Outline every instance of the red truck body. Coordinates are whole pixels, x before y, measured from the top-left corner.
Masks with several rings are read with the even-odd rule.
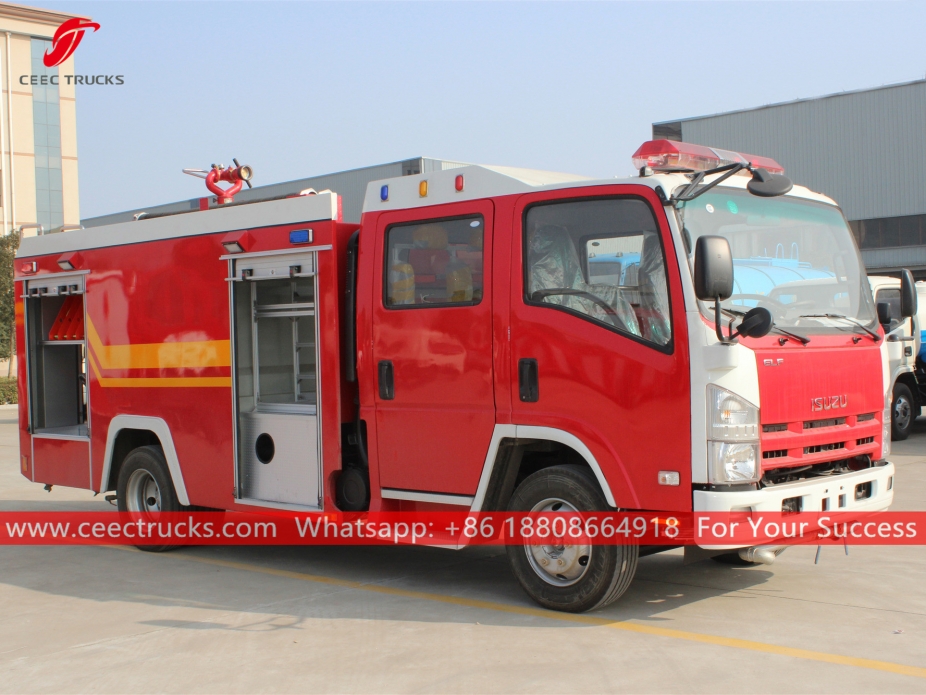
[[[341,222],[338,196],[328,193],[172,215],[24,240],[16,261],[16,313],[22,474],[34,482],[104,491],[117,490],[122,463],[138,446],[160,446],[180,504],[230,510],[269,507],[314,511],[343,509],[337,482],[348,465],[365,469],[370,510],[504,509],[516,483],[548,465],[565,462],[584,466],[611,508],[676,511],[749,508],[778,510],[797,494],[815,512],[834,495],[815,477],[776,487],[768,474],[864,459],[880,464],[844,472],[846,484],[874,484],[873,493],[849,506],[883,508],[890,504],[893,466],[883,461],[884,404],[883,343],[845,330],[821,329],[807,346],[776,333],[720,346],[693,293],[688,254],[661,185],[644,178],[619,182],[477,167],[371,183],[360,226]],[[631,302],[633,332],[539,300],[528,291],[529,226],[537,210],[552,217],[592,200],[642,216],[624,231],[598,235],[614,250],[628,234],[645,235],[662,259],[663,340],[651,337],[645,303]],[[705,388],[731,391],[761,408],[760,421],[734,434],[756,442],[764,484],[718,485],[711,467],[710,403],[705,408]],[[450,299],[453,267],[467,280],[459,301]],[[62,330],[62,315],[80,307],[84,323]],[[584,288],[592,281],[592,251],[587,252]],[[415,296],[401,294],[403,272]],[[601,248],[593,233],[583,248]],[[356,284],[346,281],[355,261]],[[357,254],[348,254],[354,234]]]

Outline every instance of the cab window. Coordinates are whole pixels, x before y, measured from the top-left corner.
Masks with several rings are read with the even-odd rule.
[[[665,260],[657,225],[649,205],[638,199],[621,198],[571,201],[533,205],[525,215],[525,238],[526,302],[563,310],[667,350],[672,338]]]
[[[387,308],[431,307],[479,304],[483,295],[483,264],[484,220],[481,214],[457,218],[391,225],[386,232],[385,286],[384,290],[385,304]]]

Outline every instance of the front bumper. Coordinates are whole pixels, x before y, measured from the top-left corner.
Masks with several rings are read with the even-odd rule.
[[[884,465],[832,477],[818,478],[782,484],[757,490],[739,491],[693,491],[693,512],[758,512],[781,513],[783,500],[801,497],[801,510],[807,512],[867,512],[887,510],[893,502],[893,477],[895,473],[895,466],[889,462]],[[855,499],[856,486],[871,482],[871,493],[869,497],[859,500]],[[725,549],[737,546],[701,546],[710,549]]]

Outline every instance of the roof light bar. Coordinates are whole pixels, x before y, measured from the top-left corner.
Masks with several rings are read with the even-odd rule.
[[[664,140],[654,140],[643,143],[633,155],[634,168],[648,167],[654,170],[669,171],[704,171],[728,164],[738,163],[747,164],[756,168],[763,168],[773,174],[784,174],[784,168],[771,158],[736,152],[689,143]]]

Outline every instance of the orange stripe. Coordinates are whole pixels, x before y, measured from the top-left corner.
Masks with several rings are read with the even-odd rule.
[[[88,314],[87,319],[87,335],[90,345],[97,355],[100,367],[105,370],[152,369],[175,369],[231,366],[230,340],[202,341],[185,341],[156,343],[115,345],[107,346],[103,344]]]
[[[108,378],[101,375],[94,349],[89,349],[88,358],[95,377],[102,388],[166,388],[189,387],[231,387],[232,383],[231,377],[192,377]]]

